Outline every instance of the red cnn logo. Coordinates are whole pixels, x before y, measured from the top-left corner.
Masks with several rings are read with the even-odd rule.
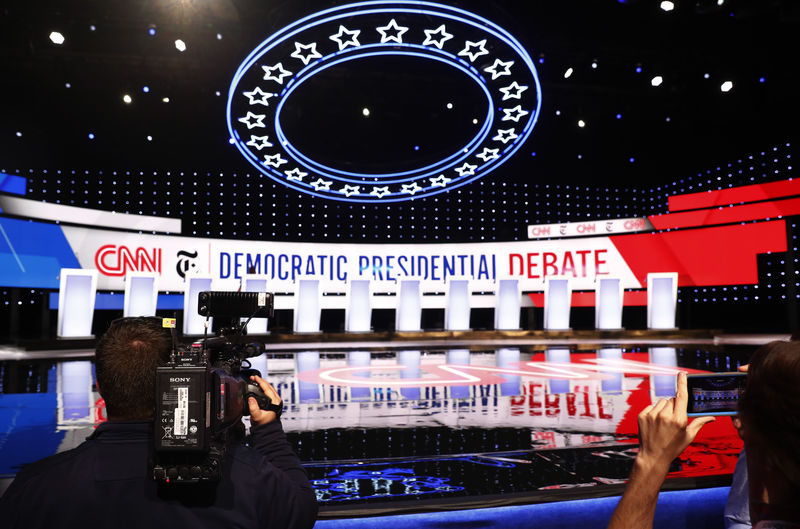
[[[99,248],[95,256],[95,267],[103,274],[109,276],[125,276],[129,271],[152,272],[156,272],[161,273],[162,265],[162,249],[153,249],[150,254],[146,249],[139,247],[132,251],[126,246],[119,246],[113,245],[105,245]]]

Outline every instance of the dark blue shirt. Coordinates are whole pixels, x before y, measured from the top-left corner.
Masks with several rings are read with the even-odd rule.
[[[315,494],[301,465],[288,443],[279,420],[251,428],[251,447],[236,443],[227,449],[221,480],[213,485],[159,485],[153,480],[150,459],[153,442],[153,430],[151,422],[111,422],[102,424],[82,445],[27,466],[21,470],[0,501],[0,525],[5,528],[107,527],[116,529],[129,527],[200,528],[309,528],[314,525],[317,509]]]

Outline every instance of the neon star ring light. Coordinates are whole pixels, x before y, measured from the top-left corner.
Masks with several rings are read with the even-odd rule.
[[[397,202],[448,191],[480,179],[498,167],[517,151],[533,130],[541,107],[541,89],[536,69],[530,56],[515,38],[491,21],[459,8],[428,2],[370,1],[339,6],[310,15],[274,33],[249,54],[234,75],[227,97],[227,124],[231,141],[245,158],[264,175],[292,189],[322,198],[350,202],[370,203]],[[454,68],[476,83],[485,98],[485,113],[477,134],[454,152],[425,166],[394,173],[358,173],[333,168],[304,154],[288,139],[281,126],[281,111],[296,89],[319,72],[343,63],[380,55],[412,57],[416,60],[432,61],[444,68]]]

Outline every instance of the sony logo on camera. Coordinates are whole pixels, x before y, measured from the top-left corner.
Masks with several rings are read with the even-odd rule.
[[[187,377],[174,377],[169,379],[170,382],[190,382],[191,379]]]

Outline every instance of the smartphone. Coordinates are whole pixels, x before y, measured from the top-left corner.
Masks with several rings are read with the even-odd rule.
[[[746,381],[746,373],[732,372],[725,372],[721,373],[697,374],[687,374],[688,397],[687,416],[719,415],[736,415],[738,411],[738,400],[743,393]]]

